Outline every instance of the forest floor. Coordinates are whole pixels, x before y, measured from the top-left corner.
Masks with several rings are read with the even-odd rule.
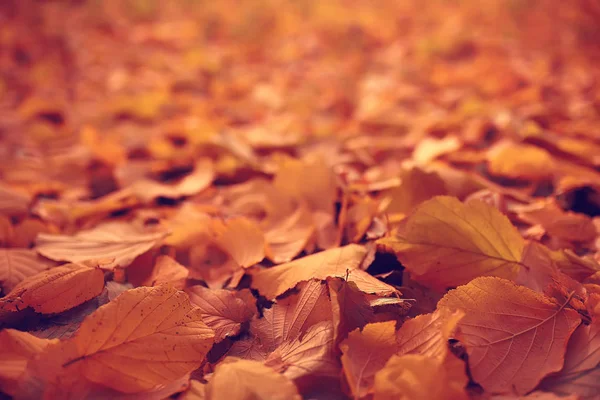
[[[31,399],[405,399],[600,399],[600,7],[595,0],[556,2],[513,0],[416,1],[302,0],[57,1],[9,0],[0,5],[0,398]]]

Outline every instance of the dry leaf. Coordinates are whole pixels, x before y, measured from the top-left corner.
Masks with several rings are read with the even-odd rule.
[[[376,373],[381,370],[392,355],[396,352],[398,348],[395,337],[395,321],[390,321],[386,322],[374,323],[365,326],[362,331],[357,329],[350,333],[347,339],[340,344],[342,355],[341,359],[346,380],[354,398],[362,398],[373,392],[373,387]]]
[[[393,355],[382,369],[375,375],[374,400],[466,400],[470,398],[465,391],[468,380],[462,361],[449,354],[450,363],[418,354],[406,354],[401,356]]]
[[[16,394],[20,378],[26,370],[27,363],[35,356],[43,351],[46,346],[53,343],[58,343],[58,340],[40,339],[28,333],[10,329],[6,329],[0,332],[0,390],[4,393],[13,396]]]
[[[217,235],[215,242],[218,246],[228,253],[239,266],[246,268],[251,267],[264,259],[265,255],[265,239],[263,233],[258,226],[248,219],[244,218],[235,218],[227,221],[225,226]]]
[[[367,254],[365,247],[354,244],[321,252],[278,266],[267,269],[252,271],[252,286],[268,299],[272,299],[282,294],[289,289],[294,287],[300,282],[312,279],[325,279],[329,277],[349,277],[349,280],[355,282],[360,290],[370,293],[385,291],[389,294],[396,292],[393,288],[365,273],[361,273],[358,269]]]
[[[242,324],[248,322],[256,314],[255,300],[249,291],[246,290],[237,292],[221,289],[210,289],[197,285],[186,289],[192,304],[200,309],[202,319],[206,325],[215,331],[215,342],[219,342],[228,337],[239,335]]]
[[[245,360],[234,358],[225,358],[216,368],[214,373],[205,390],[207,400],[227,399],[236,400],[298,400],[302,398],[299,394],[296,387],[292,382],[282,375],[256,361]],[[200,397],[192,397],[188,396],[183,399],[197,399]]]
[[[18,284],[26,278],[56,265],[56,263],[39,256],[34,250],[26,249],[0,249],[0,281],[3,292],[8,293]]]
[[[492,174],[509,178],[518,179],[537,180],[546,178],[552,175],[554,167],[554,163],[550,154],[544,150],[534,146],[522,144],[504,143],[504,144],[496,146],[488,151],[489,170]]]
[[[449,292],[438,304],[439,309],[458,310],[464,311],[465,315],[458,325],[463,337],[463,341],[469,356],[469,364],[473,379],[487,391],[494,393],[512,393],[524,394],[535,388],[543,377],[550,373],[558,371],[562,367],[564,358],[563,350],[571,335],[580,322],[577,312],[566,307],[568,302],[560,304],[552,299],[506,280],[493,277],[482,277]]]
[[[127,266],[138,256],[149,250],[168,234],[162,232],[150,233],[144,233],[130,225],[122,222],[110,222],[98,226],[93,229],[80,232],[72,236],[62,235],[40,234],[36,242],[36,250],[44,256],[57,261],[79,262],[94,259],[112,259],[112,261],[102,264],[103,269],[118,266]]]
[[[138,284],[141,286],[157,286],[163,284],[169,284],[180,290],[184,288],[186,279],[187,279],[189,270],[169,256],[162,255],[157,258],[155,264],[150,275]]]
[[[202,322],[200,309],[192,307],[186,294],[171,287],[161,286],[152,288],[143,287],[126,291],[114,300],[101,307],[85,319],[75,336],[40,357],[48,360],[60,353],[61,370],[54,372],[60,375],[80,375],[91,381],[128,394],[153,389],[156,385],[166,384],[185,375],[200,366],[213,342],[214,332]]]
[[[45,314],[58,313],[72,308],[100,294],[104,287],[104,274],[101,269],[90,267],[86,265],[73,263],[64,265],[50,269],[24,279],[6,296],[0,299],[0,310],[9,311],[23,310],[29,306],[37,312]]]
[[[495,276],[514,279],[519,270],[524,241],[505,216],[496,209],[482,202],[473,202],[469,204],[463,204],[453,197],[436,197],[421,204],[406,220],[404,225],[396,236],[380,239],[378,243],[393,250],[402,264],[410,271],[412,278],[435,289],[444,289],[464,284],[479,276]]]

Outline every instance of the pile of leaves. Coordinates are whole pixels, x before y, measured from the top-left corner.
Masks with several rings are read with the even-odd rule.
[[[600,11],[594,1],[579,0],[548,10],[535,2],[493,1],[484,9],[474,2],[228,0],[202,2],[114,1],[70,2],[6,1],[0,10],[0,392],[14,399],[406,399],[596,399],[600,397],[600,76],[593,40]]]

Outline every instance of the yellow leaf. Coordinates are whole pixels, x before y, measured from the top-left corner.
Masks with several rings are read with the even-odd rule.
[[[520,267],[520,259],[524,245],[524,241],[514,226],[496,208],[477,200],[465,205],[453,197],[439,196],[423,203],[407,218],[395,237],[379,239],[378,243],[393,250],[400,261],[410,273],[414,280],[436,289],[444,289],[464,284],[479,276],[497,276],[510,279],[515,277]]]
[[[518,178],[530,180],[537,180],[547,178],[553,173],[554,167],[554,163],[550,154],[546,151],[535,146],[523,144],[508,143],[495,146],[488,153],[489,170],[491,174],[504,177],[516,179]]]

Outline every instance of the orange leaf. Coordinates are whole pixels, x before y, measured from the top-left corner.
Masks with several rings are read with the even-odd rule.
[[[465,391],[468,380],[462,361],[450,354],[445,362],[441,360],[418,354],[408,354],[400,356],[394,354],[375,376],[374,391],[374,400],[466,400],[470,398]]]
[[[45,347],[52,343],[58,343],[58,340],[40,339],[26,332],[17,331],[12,329],[6,329],[0,332],[0,390],[14,397],[18,387],[19,380],[25,371],[28,361],[38,354],[42,352]]]
[[[580,322],[577,312],[566,307],[568,302],[559,304],[552,299],[506,280],[492,277],[482,277],[449,292],[438,304],[439,309],[460,310],[465,311],[465,316],[459,323],[469,357],[469,364],[474,380],[488,391],[498,393],[514,392],[524,394],[535,388],[542,378],[548,374],[560,370],[564,360],[564,349],[569,338]]]
[[[39,313],[48,314],[61,312],[74,307],[100,294],[104,287],[104,273],[98,268],[93,268],[80,264],[65,264],[26,278],[19,284],[6,296],[0,299],[0,310],[6,310],[13,311],[30,307]]]
[[[244,290],[237,292],[221,289],[210,289],[197,285],[189,288],[185,291],[189,294],[191,303],[196,306],[201,310],[202,319],[206,325],[215,331],[215,342],[219,342],[228,337],[239,335],[242,324],[249,321],[256,314],[255,299],[248,290]]]
[[[263,260],[265,256],[265,239],[263,233],[257,225],[250,220],[245,218],[235,218],[227,221],[225,228],[219,232],[215,242],[218,246],[228,253],[239,266],[247,268]]]
[[[0,281],[2,289],[5,293],[10,292],[15,286],[26,278],[56,265],[56,263],[39,256],[34,250],[26,249],[0,249]]]
[[[561,371],[548,377],[543,381],[541,386],[544,390],[548,390],[563,395],[575,394],[585,399],[597,398],[600,394],[600,321],[594,319],[590,325],[580,325],[570,338],[565,357],[564,365]]]
[[[206,400],[218,400],[222,399],[235,400],[302,400],[295,385],[284,376],[256,361],[245,360],[229,357],[218,364],[212,377],[206,387]],[[194,400],[202,397],[184,397],[184,399]]]
[[[265,238],[267,243],[266,252],[266,256],[272,261],[277,264],[290,261],[300,253],[306,246],[315,231],[312,216],[305,206],[299,205],[294,212],[283,218],[275,220],[265,231]]]
[[[191,196],[200,192],[209,187],[213,180],[215,175],[213,163],[209,159],[204,159],[197,163],[193,172],[185,177],[175,184],[167,184],[146,179],[135,182],[129,188],[142,202],[149,202],[159,197],[172,198],[177,198]]]
[[[423,203],[414,210],[396,236],[380,239],[378,243],[393,250],[401,263],[405,266],[415,280],[437,289],[444,289],[464,284],[479,276],[497,276],[507,278],[514,278],[519,270],[521,254],[524,246],[524,240],[508,219],[495,208],[477,200],[465,205],[453,197],[439,196]]]
[[[288,263],[267,269],[252,271],[252,286],[268,299],[272,299],[282,294],[289,289],[294,287],[300,282],[312,279],[325,279],[329,277],[345,277],[350,270],[349,280],[355,282],[360,290],[367,292],[383,294],[382,292],[389,294],[396,292],[394,288],[379,281],[365,272],[358,269],[367,254],[366,247],[354,244],[325,251],[301,258]]]
[[[163,232],[149,233],[142,232],[130,225],[122,222],[110,222],[97,226],[93,229],[79,232],[72,236],[62,235],[40,234],[36,242],[36,250],[44,256],[57,261],[77,262],[94,259],[114,259],[109,263],[103,263],[102,267],[109,268],[116,266],[127,266],[138,256],[149,250],[168,234]]]
[[[342,352],[341,360],[345,377],[354,398],[361,398],[373,392],[373,387],[376,373],[385,365],[388,360],[397,350],[395,327],[395,321],[389,321],[385,322],[367,324],[362,331],[357,329],[350,333],[347,339],[340,344],[340,348]]]
[[[368,323],[373,321],[375,317],[374,312],[365,294],[358,289],[355,283],[346,281],[340,278],[327,278],[333,313],[333,321],[336,332],[336,337],[338,341],[345,336],[351,331],[357,328],[362,328]]]
[[[444,182],[436,172],[427,172],[417,167],[403,170],[401,174],[401,185],[384,193],[392,198],[385,212],[392,213],[407,214],[421,203],[436,196],[443,195],[447,193]]]
[[[492,174],[509,178],[519,178],[531,180],[536,180],[543,179],[550,176],[553,172],[554,168],[554,163],[552,157],[547,151],[531,145],[508,143],[503,143],[491,149],[488,153],[489,170]]]
[[[444,309],[440,309],[432,313],[418,316],[413,319],[405,321],[397,333],[398,355],[409,354],[417,354],[426,356],[430,358],[444,358],[448,350],[448,340],[452,338],[459,322],[464,316],[463,311],[456,311],[451,313]]]
[[[31,197],[25,193],[16,190],[11,187],[4,184],[0,184],[0,214],[8,215],[8,216],[24,214],[28,212]]]
[[[213,342],[214,332],[202,322],[201,311],[197,308],[193,308],[186,294],[168,286],[142,287],[126,291],[114,300],[103,306],[84,320],[75,336],[62,343],[58,350],[62,355],[60,375],[82,375],[90,381],[127,393],[132,393],[151,389],[158,385],[167,384],[199,367]],[[54,353],[50,352],[46,357],[55,357]]]
[[[162,255],[157,257],[155,264],[149,277],[148,277],[139,285],[144,286],[157,286],[163,284],[170,284],[179,289],[183,289],[189,272],[188,269],[170,257],[165,255]]]
[[[334,342],[333,327],[330,321],[325,321],[314,325],[308,329],[304,335],[283,343],[268,356],[265,361],[266,365],[282,373],[290,379],[296,379],[306,376],[337,376],[339,373],[339,367],[337,357],[334,351]]]

